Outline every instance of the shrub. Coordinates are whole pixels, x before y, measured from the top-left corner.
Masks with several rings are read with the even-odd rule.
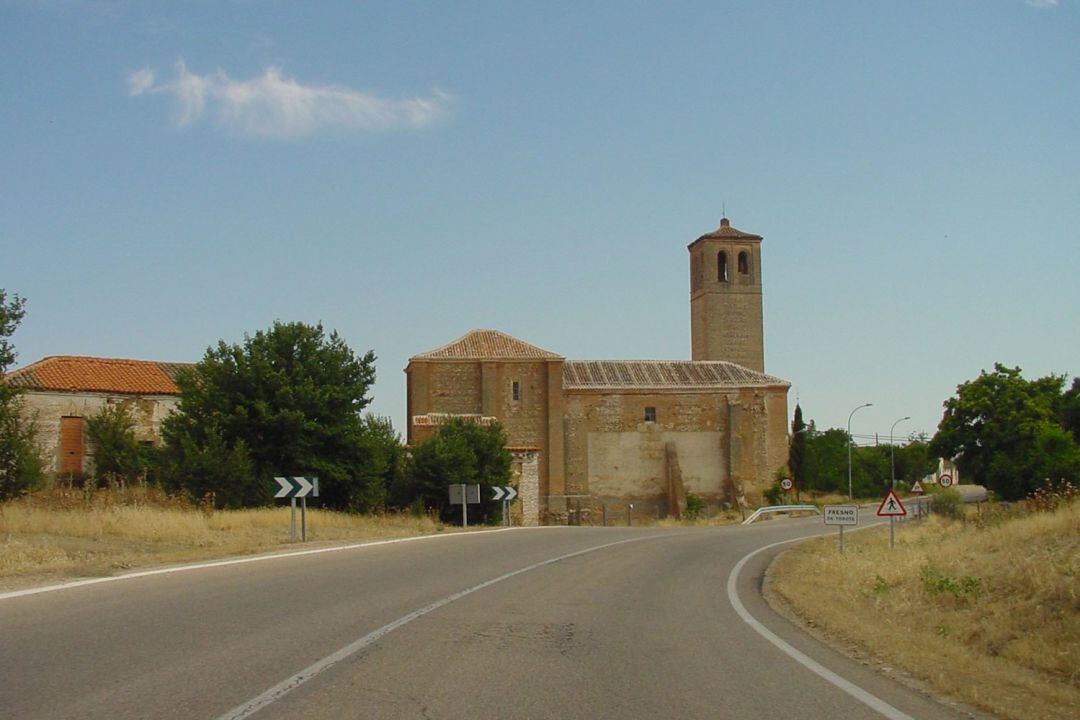
[[[118,481],[137,481],[145,468],[144,454],[135,436],[135,421],[127,404],[106,405],[95,415],[88,417],[86,421],[87,436],[94,450],[94,478],[97,485],[114,484]]]
[[[702,517],[706,508],[705,502],[699,497],[692,493],[686,493],[686,510],[685,515],[687,519],[693,520]]]
[[[932,505],[933,511],[938,513],[945,517],[960,520],[964,519],[965,515],[964,501],[959,492],[954,489],[947,489],[932,492],[933,503]]]

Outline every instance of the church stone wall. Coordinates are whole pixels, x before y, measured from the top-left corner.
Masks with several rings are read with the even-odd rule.
[[[534,447],[538,451],[536,472],[540,498],[544,498],[551,492],[552,454],[559,453],[557,492],[561,492],[561,423],[557,423],[560,435],[553,443],[550,436],[552,411],[558,412],[561,406],[562,360],[433,360],[411,362],[407,370],[409,417],[408,442],[415,444],[429,438],[435,431],[434,427],[417,427],[412,425],[412,417],[434,413],[481,415],[498,419],[507,433],[509,447]],[[518,383],[518,400],[514,396],[514,382]],[[560,384],[552,388],[552,378],[558,378]],[[558,401],[552,405],[551,394],[558,396]]]
[[[429,365],[430,402],[438,408],[438,412],[447,413],[478,414],[482,412],[481,368],[479,362],[450,362]]]
[[[565,396],[565,424],[567,496],[589,496],[594,504],[612,500],[630,501],[646,513],[665,509],[668,477],[664,449],[672,443],[685,489],[712,505],[735,502],[736,493],[753,504],[759,504],[763,490],[773,481],[776,470],[787,462],[786,387],[689,392],[651,391],[568,391]],[[656,422],[645,422],[645,407],[656,408]]]

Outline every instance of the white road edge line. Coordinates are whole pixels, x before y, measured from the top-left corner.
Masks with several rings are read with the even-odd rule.
[[[490,533],[539,529],[539,527],[515,527],[414,536],[356,543],[306,550],[292,551],[184,565],[173,566],[112,576],[79,580],[0,593],[0,601],[15,598],[104,583],[115,582],[153,576],[235,565],[358,549],[383,545],[428,540],[439,538],[451,538]]]
[[[219,716],[216,720],[244,720],[312,679],[322,672],[351,656],[397,629],[440,608],[478,591],[519,575],[565,560],[619,545],[646,540],[653,540],[671,536],[666,534],[620,540],[588,548],[545,560],[504,574],[443,598],[397,619],[375,630],[321,659],[248,701]]]
[[[746,555],[737,563],[728,576],[727,593],[729,600],[736,612],[744,622],[771,643],[794,660],[809,670],[884,716],[892,720],[913,720],[915,719],[825,667],[787,643],[754,618],[745,608],[738,596],[736,587],[739,574],[748,561],[758,554],[778,546],[810,538],[796,538],[766,545]]]

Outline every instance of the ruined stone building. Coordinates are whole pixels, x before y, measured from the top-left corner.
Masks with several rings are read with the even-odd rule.
[[[52,476],[80,476],[93,470],[92,448],[88,445],[85,433],[86,418],[94,416],[105,406],[117,404],[127,405],[135,424],[136,439],[141,443],[160,444],[158,432],[162,420],[179,402],[179,390],[174,382],[175,374],[186,364],[73,356],[51,356],[9,373],[3,380],[23,390],[24,412],[35,422],[38,442],[46,462],[44,470]]]
[[[607,508],[620,512],[632,502],[637,513],[678,514],[685,506],[685,493],[693,493],[710,504],[756,504],[788,457],[787,412],[788,382],[764,373],[760,236],[738,231],[724,218],[719,228],[689,244],[692,361],[572,361],[494,330],[475,330],[449,344],[411,357],[407,367],[408,442],[425,440],[447,417],[462,416],[481,422],[499,421],[506,430],[518,471],[524,523],[559,522],[581,509],[596,517]]]

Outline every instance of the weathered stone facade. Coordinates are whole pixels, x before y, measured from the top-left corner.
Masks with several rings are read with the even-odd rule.
[[[446,413],[498,419],[506,429],[511,445],[536,448],[540,517],[554,523],[586,512],[598,519],[608,506],[622,510],[632,502],[637,513],[679,514],[689,492],[712,504],[760,504],[763,491],[787,462],[787,381],[764,374],[760,248],[761,237],[736,230],[724,219],[719,229],[691,243],[691,314],[693,361],[571,361],[494,330],[476,330],[445,346],[411,358],[407,370],[410,444],[429,436],[432,414]]]
[[[125,396],[116,394],[90,393],[28,392],[23,395],[23,409],[27,419],[34,421],[37,442],[42,451],[46,473],[52,476],[71,474],[79,475],[94,471],[94,447],[85,437],[85,419],[96,415],[105,407],[118,404],[128,407],[133,420],[136,440],[141,443],[157,445],[161,442],[159,431],[161,421],[175,409],[179,399],[174,396]],[[71,439],[65,445],[62,430],[66,431]],[[74,446],[76,433],[80,439],[77,450]]]

